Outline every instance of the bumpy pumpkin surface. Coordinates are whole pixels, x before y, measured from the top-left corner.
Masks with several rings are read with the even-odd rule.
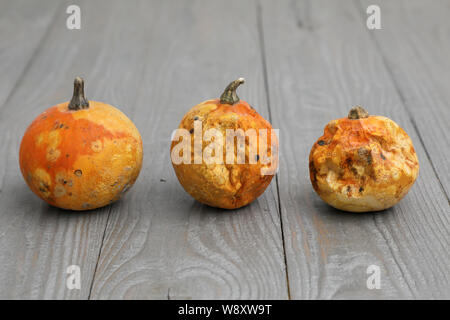
[[[271,134],[272,125],[261,116],[246,102],[239,99],[235,92],[238,85],[244,82],[242,77],[229,85],[220,99],[209,100],[195,106],[185,114],[178,128],[188,130],[191,134],[191,159],[194,159],[194,122],[198,120],[202,122],[202,132],[197,134],[203,136],[206,130],[213,128],[221,132],[225,141],[226,129],[242,129],[244,132],[249,129],[255,129],[258,135],[259,142],[259,129],[267,129],[267,158],[271,158],[270,162],[263,163],[257,153],[254,163],[250,163],[248,146],[249,140],[245,138],[245,163],[241,164],[236,163],[226,164],[226,147],[224,142],[223,149],[223,164],[206,164],[204,160],[199,164],[183,164],[173,164],[175,172],[180,183],[187,192],[199,202],[215,207],[227,209],[235,209],[246,205],[250,203],[262,194],[270,183],[276,171],[278,164],[278,159],[275,155],[278,151],[278,140],[272,143]],[[202,151],[206,148],[209,142],[202,140]],[[178,142],[173,140],[171,147],[171,151]],[[236,148],[234,157],[236,161]]]
[[[319,138],[312,148],[309,159],[310,177],[313,187],[320,197],[331,206],[341,210],[353,212],[363,212],[384,210],[398,203],[407,193],[417,178],[419,170],[419,165],[416,153],[411,140],[404,130],[393,121],[383,116],[369,116],[364,109],[357,107],[350,110],[349,117],[331,121],[325,128],[323,136]]]
[[[19,157],[20,167],[25,180],[33,192],[48,203],[59,208],[75,210],[84,210],[93,209],[107,205],[119,199],[133,184],[137,178],[141,168],[143,155],[141,137],[136,127],[122,112],[108,104],[84,99],[81,79],[77,78],[75,82],[76,89],[72,101],[60,104],[49,108],[35,119],[28,128],[22,140]]]

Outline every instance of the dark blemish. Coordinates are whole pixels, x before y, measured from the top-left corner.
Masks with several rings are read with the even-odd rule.
[[[360,187],[359,190],[360,193],[364,191],[364,188],[362,187]]]
[[[69,129],[69,126],[65,126],[65,129]]]
[[[321,147],[322,146],[326,144],[325,141],[321,140],[319,140],[318,143]]]
[[[78,169],[74,171],[74,174],[79,177],[83,176],[82,175],[82,171]]]
[[[60,124],[60,126],[58,127],[63,128],[64,126],[64,124]]]
[[[347,186],[347,192],[350,192],[351,191],[351,187],[349,186]]]
[[[192,129],[191,129],[188,131],[192,134],[194,131],[193,127]]]
[[[66,154],[66,158],[70,157],[69,156],[69,154]]]
[[[72,196],[72,192],[69,192],[68,195],[71,196]]]
[[[259,161],[260,158],[258,154],[256,156],[256,161]]]
[[[161,182],[166,182],[166,180],[161,178],[160,181]]]
[[[44,120],[47,119],[47,116],[45,115],[40,118]]]
[[[362,147],[358,149],[358,155],[362,158],[366,158],[363,160],[366,160],[369,165],[372,164],[372,158],[371,151],[368,150]]]
[[[347,158],[346,161],[345,161],[348,166],[351,166],[352,164],[352,159],[351,158]]]
[[[383,153],[380,153],[381,158],[384,160],[386,160],[385,155],[384,157]]]
[[[198,120],[199,118],[200,117],[196,116],[195,115],[194,120]]]

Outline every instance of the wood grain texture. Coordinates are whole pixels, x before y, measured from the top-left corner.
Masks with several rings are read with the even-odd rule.
[[[82,8],[82,29],[75,31],[66,30],[66,3],[53,1],[45,8],[50,11],[57,6],[58,13],[52,25],[24,74],[19,85],[0,111],[0,143],[2,150],[0,161],[2,191],[0,195],[0,297],[11,299],[87,299],[89,294],[110,207],[90,212],[78,213],[60,210],[49,206],[36,197],[28,188],[23,180],[18,167],[18,151],[21,138],[28,124],[40,113],[52,105],[69,100],[72,94],[73,79],[77,74],[86,78],[86,93],[88,98],[108,102],[120,107],[126,113],[134,98],[134,91],[122,90],[123,83],[127,82],[129,86],[135,86],[139,78],[134,77],[140,70],[137,65],[133,70],[125,63],[113,63],[117,59],[112,50],[125,44],[134,44],[132,35],[127,39],[117,38],[115,21],[127,8],[125,2],[96,1],[77,2]],[[78,265],[81,269],[81,290],[67,290],[66,285],[66,270],[69,265]],[[135,58],[132,50],[123,51],[119,59],[130,60]],[[103,14],[102,19],[97,19],[99,12]]]
[[[51,23],[54,19],[57,6],[51,6],[51,0],[45,0],[41,2],[42,6],[30,5],[29,1],[21,0],[16,1],[0,1],[0,68],[0,108],[20,84],[22,77],[33,60],[33,56],[41,49],[40,45],[47,34]]]
[[[0,299],[239,299],[450,298],[450,284],[449,149],[448,129],[450,94],[447,89],[450,77],[449,3],[443,0],[425,1],[380,1],[383,30],[368,31],[365,24],[367,1],[297,0],[208,1],[204,0],[178,1],[147,0],[117,1],[0,1]],[[144,165],[137,183],[121,201],[103,209],[81,213],[63,211],[48,206],[29,191],[18,169],[19,142],[28,124],[44,109],[71,98],[73,77],[85,77],[87,98],[107,102],[122,109],[136,124],[144,140]],[[237,93],[280,130],[280,169],[278,178],[257,201],[239,210],[225,211],[203,206],[187,195],[179,184],[170,163],[170,136],[187,110],[202,101],[219,96],[230,81],[242,76],[247,80]],[[329,120],[342,117],[357,103],[373,114],[387,115],[403,127],[413,140],[421,166],[418,181],[402,202],[390,210],[373,214],[351,214],[337,211],[323,203],[313,190],[309,180],[308,157],[310,149]],[[82,11],[82,30],[66,30],[67,5],[78,4]],[[73,264],[81,266],[81,290],[66,289],[66,268]],[[368,290],[366,268],[373,264],[381,267],[381,290]]]
[[[414,126],[410,120],[409,111],[396,90],[394,82],[383,61],[383,56],[365,25],[365,11],[356,2],[318,1],[263,1],[261,10],[270,97],[269,103],[273,117],[273,125],[281,129],[280,138],[281,157],[279,177],[281,210],[285,242],[289,284],[293,299],[392,298],[450,298],[450,255],[448,249],[450,242],[450,223],[448,201],[440,186]],[[394,208],[376,214],[351,214],[338,211],[326,205],[314,192],[309,181],[308,156],[313,144],[323,131],[323,127],[332,119],[345,117],[351,107],[360,104],[371,113],[385,115],[393,119],[405,129],[411,137],[418,153],[421,169],[419,178],[408,195]],[[366,268],[373,264],[381,267],[381,290],[368,290]]]
[[[434,1],[430,3],[420,0],[412,1],[382,1],[378,2],[382,12],[383,29],[372,33],[384,58],[386,66],[393,78],[393,82],[398,91],[403,103],[407,108],[408,114],[418,131],[427,151],[427,155],[430,159],[448,198],[450,194],[450,140],[448,136],[448,131],[450,119],[450,65],[449,61],[450,51],[450,1]],[[361,1],[362,5],[366,7],[370,1]]]
[[[141,28],[134,33],[146,50],[144,57],[126,63],[140,66],[144,72],[142,80],[137,87],[126,86],[137,95],[131,113],[144,139],[144,165],[138,182],[126,201],[121,201],[112,211],[94,281],[91,299],[123,298],[128,299],[185,299],[268,298],[281,299],[287,297],[286,278],[275,183],[256,201],[241,210],[229,211],[216,209],[199,204],[182,190],[173,171],[169,154],[171,132],[177,128],[182,117],[191,107],[205,100],[218,97],[229,82],[242,76],[248,81],[239,88],[239,96],[250,103],[264,116],[268,115],[255,10],[256,2],[193,1],[172,3],[160,1],[152,1],[129,6],[129,11],[116,22],[123,27],[130,19]],[[121,38],[128,38],[127,30],[117,30]]]

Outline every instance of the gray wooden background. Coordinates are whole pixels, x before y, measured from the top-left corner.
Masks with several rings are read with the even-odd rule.
[[[449,123],[450,119],[450,1],[381,1],[259,1],[188,0],[184,1],[12,1],[0,0],[0,299],[200,299],[204,298],[257,299],[313,299],[450,298],[450,165]],[[144,140],[144,165],[137,183],[124,199],[103,209],[87,212],[67,212],[49,206],[33,195],[23,180],[18,167],[18,145],[27,126],[42,110],[71,98],[72,82],[76,74],[85,77],[87,98],[107,102],[120,108],[135,122]],[[218,97],[228,82],[241,76],[248,81],[238,92],[280,131],[280,171],[264,195],[251,205],[235,211],[224,211],[203,206],[188,196],[178,183],[169,158],[170,134],[190,107],[207,99]],[[401,125],[413,140],[420,162],[420,176],[412,189],[400,204],[384,212],[369,214],[341,213],[324,204],[312,190],[308,173],[309,150],[329,120],[342,117],[356,104],[364,105],[372,114],[386,115]],[[366,7],[374,2],[381,7],[382,30],[366,29]],[[81,6],[81,30],[66,29],[66,8],[70,3]],[[366,268],[373,264],[381,267],[381,289],[368,290]],[[68,265],[81,267],[81,290],[69,290],[66,285]]]

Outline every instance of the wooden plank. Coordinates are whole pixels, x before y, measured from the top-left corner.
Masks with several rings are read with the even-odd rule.
[[[26,71],[34,54],[42,47],[40,45],[45,38],[49,29],[50,24],[54,19],[55,12],[58,6],[49,6],[52,2],[48,0],[42,1],[40,5],[36,4],[30,4],[29,1],[21,0],[12,2],[3,0],[0,4],[0,84],[0,107],[3,105],[13,91],[20,83],[21,77]]]
[[[448,136],[448,132],[450,117],[450,94],[448,87],[450,80],[450,64],[448,59],[450,52],[450,40],[448,36],[450,29],[450,1],[435,1],[431,4],[425,1],[416,0],[412,1],[378,1],[381,10],[383,29],[372,33],[378,43],[386,64],[394,79],[394,83],[422,140],[426,147],[427,155],[430,159],[448,198],[450,194],[450,140]],[[363,6],[367,6],[370,1],[362,1]]]
[[[249,206],[235,211],[223,211],[199,204],[183,191],[172,169],[169,152],[171,134],[189,108],[202,101],[219,96],[228,82],[242,75],[248,80],[239,90],[239,96],[249,102],[264,116],[268,115],[255,10],[256,2],[189,1],[185,2],[146,2],[140,10],[131,12],[120,19],[130,19],[142,26],[151,21],[154,25],[145,32],[140,29],[133,31],[149,49],[145,58],[127,63],[141,65],[145,75],[139,85],[132,89],[137,94],[132,113],[144,139],[144,167],[133,193],[112,210],[93,286],[91,298],[97,299],[114,298],[163,299],[240,298],[244,299],[267,298],[282,299],[287,297],[286,278],[275,183],[256,201]],[[117,24],[124,25],[124,20],[119,20]]]
[[[295,299],[340,298],[449,298],[450,278],[449,271],[450,219],[448,213],[448,203],[406,109],[384,64],[382,55],[365,26],[365,11],[353,2],[321,1],[262,1],[262,19],[270,94],[270,105],[274,126],[280,128],[280,168],[279,177],[281,210],[286,251],[288,274],[291,297]],[[421,171],[417,182],[402,202],[390,210],[373,214],[354,214],[339,212],[328,206],[314,193],[309,180],[308,159],[310,149],[328,121],[346,116],[350,107],[358,104],[363,105],[373,114],[387,115],[401,125],[411,136],[419,156]],[[373,264],[381,267],[381,290],[370,290],[366,288],[367,267]]]
[[[0,111],[0,143],[2,150],[0,161],[2,188],[0,195],[0,274],[0,298],[45,299],[88,299],[109,212],[111,207],[90,212],[78,213],[59,210],[48,206],[30,192],[22,178],[18,166],[18,150],[21,138],[27,126],[38,114],[54,104],[69,100],[71,96],[73,79],[77,75],[85,76],[87,98],[106,101],[119,107],[126,113],[130,113],[135,100],[134,88],[138,87],[143,68],[127,62],[141,59],[148,46],[139,46],[142,40],[133,35],[133,31],[140,28],[135,25],[118,25],[117,21],[129,10],[129,3],[121,1],[77,1],[82,11],[81,30],[67,30],[65,7],[58,11],[56,19],[32,61],[25,71],[19,85]],[[68,290],[66,286],[66,268],[70,265],[78,265],[81,269],[81,290]],[[118,30],[127,30],[127,37],[122,37]],[[57,6],[59,2],[53,1],[47,10]]]

